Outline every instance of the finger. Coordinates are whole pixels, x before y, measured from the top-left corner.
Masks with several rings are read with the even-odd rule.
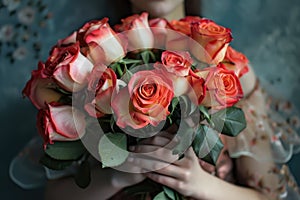
[[[156,182],[166,186],[174,189],[178,191],[182,188],[184,183],[175,178],[167,176],[162,175],[154,172],[150,172],[145,174],[148,178]]]
[[[180,159],[179,159],[173,163],[174,165],[181,166],[185,166],[190,164],[197,163],[198,165],[198,158],[195,153],[192,147],[189,147],[185,152],[183,155],[184,156]]]
[[[197,157],[192,147],[189,147],[184,154],[184,157],[192,159],[198,158]]]
[[[135,158],[141,158],[154,160],[158,160],[169,163],[172,163],[178,160],[178,155],[173,154],[171,150],[165,148],[161,148],[157,149],[154,147],[150,145],[142,145],[144,146],[139,146],[137,147],[138,149],[130,154],[130,157]]]
[[[168,166],[157,170],[154,172],[161,175],[167,176],[180,180],[186,180],[189,175],[189,171],[183,168],[182,168],[172,164]],[[142,169],[142,172],[145,172],[146,169]],[[149,170],[147,169],[147,171],[151,171]]]
[[[129,160],[131,162],[137,166],[148,171],[155,171],[159,170],[168,166],[170,166],[170,164],[171,163],[162,161],[158,160],[155,160],[148,157],[134,157],[136,158],[130,157]]]

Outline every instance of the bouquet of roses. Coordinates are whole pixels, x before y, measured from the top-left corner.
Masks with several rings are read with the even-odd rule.
[[[172,153],[182,156],[187,148],[192,146],[199,158],[214,165],[223,146],[218,134],[236,136],[245,128],[246,124],[243,111],[234,105],[242,99],[243,93],[239,78],[248,71],[248,60],[244,55],[234,50],[229,44],[232,38],[230,29],[222,27],[211,20],[193,16],[189,16],[179,20],[168,21],[160,18],[148,20],[148,13],[143,13],[139,15],[134,15],[122,20],[122,23],[111,27],[106,18],[89,22],[66,38],[58,41],[52,49],[46,62],[39,62],[37,70],[32,71],[32,76],[23,91],[24,96],[28,97],[38,110],[37,123],[38,131],[44,140],[44,155],[41,159],[41,163],[50,169],[63,170],[75,164],[77,171],[75,175],[75,182],[82,187],[86,187],[90,181],[89,155],[93,156],[101,162],[103,167],[116,167],[122,165],[130,153],[128,146],[137,144],[145,138],[151,137],[161,131],[173,126],[178,127],[175,136],[178,142]],[[177,194],[162,186],[162,193],[158,193],[172,199],[180,198]]]

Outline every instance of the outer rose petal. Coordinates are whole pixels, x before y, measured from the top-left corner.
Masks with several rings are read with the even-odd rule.
[[[108,65],[124,57],[125,56],[125,52],[124,47],[123,47],[119,37],[118,36],[110,27],[107,23],[105,24],[104,24],[100,27],[99,28],[92,31],[87,34],[85,40],[88,45],[89,43],[90,50],[89,54],[96,64],[103,63],[107,65]]]
[[[46,103],[55,102],[56,102],[60,99],[62,95],[54,90],[55,84],[52,79],[48,78],[45,77],[43,73],[44,68],[44,64],[43,63],[39,63],[39,68],[38,70],[34,70],[33,69],[31,78],[27,83],[25,87],[22,92],[24,96],[28,97],[36,108],[39,109],[46,108]]]
[[[223,61],[222,62],[224,67],[229,70],[233,70],[235,73],[239,78],[249,71],[249,61],[245,55],[240,52],[237,51],[230,46],[227,49],[225,57]]]
[[[97,118],[102,116],[105,114],[110,114],[112,113],[111,104],[111,98],[116,89],[117,83],[117,77],[115,73],[111,68],[107,68],[107,67],[103,65],[101,66],[96,66],[93,70],[91,74],[88,79],[89,80],[87,96],[85,108],[88,113],[92,116]]]
[[[133,51],[135,50],[153,48],[154,43],[154,39],[153,34],[149,26],[148,19],[148,13],[144,12],[140,15],[133,15],[128,17],[124,19],[122,19],[122,24],[120,25],[116,25],[115,28],[117,31],[122,32],[127,36],[129,43],[129,48],[128,46],[129,51]]]
[[[115,97],[112,102],[112,107],[115,113],[117,118],[116,122],[119,127],[124,128],[128,125],[135,129],[137,129],[142,128],[148,124],[147,120],[142,123],[141,121],[135,121],[133,117],[131,116],[130,112],[131,108],[130,103],[130,97],[127,86],[124,89],[123,87]]]
[[[86,84],[79,84],[73,81],[70,75],[69,74],[69,66],[65,66],[63,67],[59,67],[53,74],[54,77],[58,84],[59,85],[64,89],[68,91],[76,92],[80,90],[86,86]]]
[[[78,53],[77,59],[73,62],[69,64],[69,74],[73,81],[79,84],[83,84],[87,82],[86,78],[92,70],[93,68],[93,63],[92,63],[84,56],[79,52]]]
[[[55,106],[49,105],[50,119],[50,120],[52,124],[54,128],[55,126],[55,132],[64,137],[70,139],[74,139],[74,140],[78,139],[84,135],[85,133],[86,122],[85,121],[85,115],[75,108],[70,106]]]
[[[153,19],[149,20],[149,25],[154,36],[154,48],[165,48],[166,39],[167,31],[167,23],[168,23],[166,19],[158,18]]]
[[[203,105],[212,107],[215,109],[220,109],[232,106],[240,100],[243,96],[243,91],[240,82],[238,78],[233,71],[227,70],[220,66],[216,67],[210,67],[203,70],[204,71],[197,72],[198,76],[205,78],[206,82],[205,83],[207,89],[207,93],[202,103]],[[218,64],[221,65],[223,64]]]

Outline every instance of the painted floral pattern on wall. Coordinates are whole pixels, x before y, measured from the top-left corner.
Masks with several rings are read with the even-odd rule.
[[[0,13],[1,19],[4,19],[0,25],[0,56],[4,59],[8,59],[12,64],[17,60],[24,60],[27,56],[32,56],[36,59],[40,58],[40,51],[42,47],[42,43],[41,38],[39,34],[40,30],[47,26],[48,20],[51,19],[51,14],[48,9],[47,5],[41,0],[2,0],[0,3]]]

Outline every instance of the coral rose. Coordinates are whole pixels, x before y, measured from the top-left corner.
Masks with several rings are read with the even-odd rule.
[[[116,116],[116,122],[119,127],[124,128],[127,126],[137,129],[142,128],[150,124],[156,126],[162,121],[166,119],[169,114],[168,107],[170,104],[174,95],[173,91],[172,82],[168,78],[164,77],[162,73],[158,70],[152,70],[150,71],[140,71],[135,73],[130,80],[127,86],[121,89],[119,93],[115,97],[112,102],[112,107]]]
[[[196,73],[199,76],[205,79],[206,90],[206,95],[204,99],[201,104],[205,106],[211,107],[215,109],[220,109],[233,106],[236,103],[243,98],[243,93],[239,78],[235,75],[233,71],[225,69],[225,68],[221,62],[217,67],[209,67],[202,70]]]
[[[206,19],[202,19],[196,23],[193,23],[191,29],[191,38],[193,39],[189,47],[192,54],[199,60],[205,63],[212,64],[217,64],[223,60],[228,46],[232,39],[231,30],[227,28],[221,26],[217,24],[211,20]]]

